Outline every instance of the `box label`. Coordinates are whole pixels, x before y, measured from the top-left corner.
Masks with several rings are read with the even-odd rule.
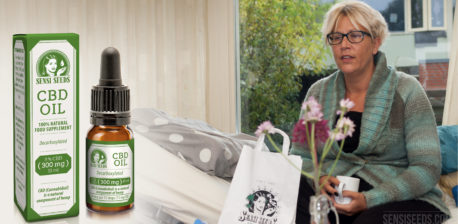
[[[15,186],[16,198],[20,208],[24,211],[26,204],[26,132],[26,126],[25,105],[26,101],[25,96],[25,51],[23,42],[20,39],[15,41],[13,56],[14,72],[14,112],[14,127],[15,165],[14,167],[15,171]]]
[[[134,158],[133,139],[128,141],[109,142],[97,141],[92,141],[88,139],[87,144],[88,149],[87,152],[87,196],[88,202],[95,205],[107,207],[116,207],[128,205],[133,202],[134,174],[133,176]]]
[[[41,41],[30,51],[30,63],[29,67],[31,75],[30,85],[31,113],[30,120],[31,124],[30,131],[31,147],[30,152],[32,164],[29,168],[32,189],[30,191],[32,209],[42,216],[61,214],[67,213],[76,202],[76,171],[75,167],[76,161],[76,127],[77,115],[75,102],[77,102],[76,93],[76,83],[74,79],[76,72],[76,51],[71,44],[64,40],[57,40],[53,41]]]

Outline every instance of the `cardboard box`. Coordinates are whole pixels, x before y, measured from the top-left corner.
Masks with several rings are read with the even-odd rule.
[[[79,97],[79,85],[78,81],[79,65],[79,38],[77,34],[67,33],[69,34],[18,34],[13,36],[13,99],[14,147],[14,201],[26,220],[31,221],[72,216],[78,215],[79,209],[79,132]]]

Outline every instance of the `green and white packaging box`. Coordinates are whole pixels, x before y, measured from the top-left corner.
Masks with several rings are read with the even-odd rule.
[[[72,33],[60,34],[18,34],[13,36],[13,98],[14,148],[14,201],[26,220],[31,221],[65,217],[79,215],[79,146],[78,142],[79,136],[79,83],[78,79],[79,69],[79,35]]]

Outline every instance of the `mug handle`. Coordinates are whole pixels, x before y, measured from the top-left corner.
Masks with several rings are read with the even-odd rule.
[[[346,183],[341,182],[340,183],[337,188],[339,200],[343,199],[343,196],[342,195],[345,184]]]

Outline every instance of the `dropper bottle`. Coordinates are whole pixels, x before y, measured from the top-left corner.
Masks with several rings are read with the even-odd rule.
[[[130,96],[128,87],[122,84],[120,68],[120,54],[115,48],[109,47],[102,52],[100,77],[99,84],[93,87],[91,94],[91,123],[93,126],[87,135],[86,144],[86,203],[88,208],[92,210],[106,212],[114,212],[126,210],[133,207],[134,199],[134,142],[132,130],[127,126],[130,122]]]

